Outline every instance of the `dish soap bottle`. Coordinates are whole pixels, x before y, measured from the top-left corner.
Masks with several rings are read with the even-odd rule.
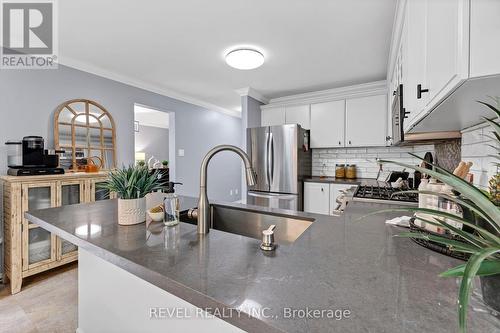
[[[177,225],[179,222],[179,216],[180,204],[179,199],[177,195],[173,193],[169,193],[171,194],[167,194],[164,200],[164,215],[165,213],[164,224],[169,227]]]

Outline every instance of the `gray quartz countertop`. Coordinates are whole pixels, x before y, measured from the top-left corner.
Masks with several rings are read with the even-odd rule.
[[[403,229],[384,224],[385,219],[395,216],[383,213],[360,222],[356,219],[370,212],[389,207],[382,204],[368,203],[351,203],[343,216],[336,217],[280,210],[239,204],[217,203],[242,209],[253,209],[283,216],[292,215],[315,220],[311,226],[291,245],[280,245],[273,255],[261,252],[258,240],[214,230],[206,235],[197,235],[195,226],[184,223],[170,229],[157,223],[122,226],[117,225],[117,200],[96,202],[28,212],[26,216],[29,220],[88,251],[177,296],[200,308],[212,308],[238,310],[240,315],[224,316],[223,320],[250,332],[457,332],[456,298],[458,287],[457,279],[438,278],[437,274],[461,262],[421,247],[408,239],[392,237]],[[469,332],[499,332],[500,321],[488,313],[480,310],[483,306],[478,296],[474,294],[472,303],[477,305],[470,309]],[[183,197],[183,209],[197,201]],[[318,319],[311,311],[307,315],[306,310],[323,310]],[[289,318],[294,309],[295,317]]]

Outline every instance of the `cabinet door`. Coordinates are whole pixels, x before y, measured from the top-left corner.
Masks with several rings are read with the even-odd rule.
[[[101,179],[102,180],[91,180],[88,192],[88,197],[86,200],[90,202],[112,199],[116,198],[116,193],[112,192],[110,194],[110,191],[106,189],[101,188],[100,184],[103,184],[105,180]]]
[[[406,8],[404,25],[403,30],[403,77],[403,100],[405,111],[409,112],[407,118],[404,122],[405,129],[412,124],[415,117],[422,111],[428,100],[429,94],[423,93],[420,98],[417,98],[417,86],[421,85],[424,89],[428,86],[426,74],[426,22],[427,0],[408,0]]]
[[[283,107],[278,107],[274,108],[270,108],[262,109],[261,114],[261,125],[264,126],[273,126],[284,125],[286,120],[285,119],[285,108]]]
[[[57,205],[60,206],[68,205],[77,204],[85,202],[85,182],[76,180],[77,181],[59,181],[57,185]],[[57,236],[57,247],[56,256],[58,260],[71,256],[77,256],[77,246]]]
[[[298,106],[290,106],[285,108],[285,118],[286,124],[299,124],[302,128],[306,129],[310,129],[310,105],[300,105]]]
[[[330,209],[329,214],[333,216],[333,210],[335,210],[339,204],[336,201],[338,197],[342,194],[342,191],[346,190],[353,186],[354,185],[338,184],[330,184],[329,188],[330,192]]]
[[[311,106],[311,121],[310,144],[311,148],[319,148],[340,147],[344,147],[345,119],[345,100],[338,100],[340,101],[335,101],[313,104]]]
[[[470,41],[470,76],[475,77],[496,74],[500,74],[500,44],[498,41],[500,34],[500,21],[499,17],[500,9],[500,1],[496,0],[471,0]]]
[[[426,59],[426,68],[428,86],[423,88],[429,89],[428,93],[429,97],[428,104],[431,107],[435,106],[455,88],[459,84],[468,77],[468,0],[427,0]]]
[[[306,182],[304,185],[304,211],[306,212],[329,215],[329,206],[330,202],[329,195],[329,184],[318,183],[314,183]]]
[[[387,115],[387,95],[380,95],[357,98],[346,100],[346,147],[375,146],[385,146],[386,129],[387,121],[386,117]]]
[[[52,262],[56,260],[56,236],[35,224],[31,223],[23,217],[22,246],[22,253],[23,271],[38,267]],[[23,213],[29,210],[33,210],[49,208],[56,206],[56,182],[22,184],[22,209]]]

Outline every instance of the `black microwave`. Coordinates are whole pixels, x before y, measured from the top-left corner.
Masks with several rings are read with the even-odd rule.
[[[404,131],[403,124],[406,117],[407,113],[403,105],[403,86],[401,83],[393,93],[393,97],[394,95],[392,106],[392,144],[395,145],[401,144],[404,140]]]

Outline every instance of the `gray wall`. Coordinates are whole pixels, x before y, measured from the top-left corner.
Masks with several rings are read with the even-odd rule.
[[[261,111],[260,107],[263,103],[249,96],[241,96],[242,114],[242,121],[241,119],[242,127],[242,137],[241,148],[246,151],[247,149],[247,141],[246,132],[247,128],[260,127],[261,125]],[[244,169],[242,172],[242,181],[241,185],[242,193],[246,193],[247,188],[245,174]]]
[[[169,160],[169,129],[163,128],[141,125],[139,127],[139,132],[135,132],[135,149],[138,151],[144,152],[146,156],[146,163],[150,157],[153,156],[160,161]]]
[[[175,113],[175,140],[177,148],[185,149],[185,157],[176,157],[176,180],[185,184],[176,188],[180,194],[198,196],[199,168],[203,156],[209,149],[218,144],[241,145],[241,119],[205,109],[194,105],[64,66],[56,70],[5,70],[0,73],[0,173],[6,173],[6,148],[2,143],[9,139],[20,139],[26,135],[40,135],[46,138],[48,148],[53,145],[53,117],[56,106],[69,99],[80,98],[92,99],[105,106],[115,119],[117,134],[117,156],[119,164],[128,164],[134,162],[134,103],[149,106],[156,109]],[[229,195],[229,189],[241,189],[241,164],[238,158],[229,153],[222,153],[211,161],[209,173],[209,197],[221,200],[237,200]]]

